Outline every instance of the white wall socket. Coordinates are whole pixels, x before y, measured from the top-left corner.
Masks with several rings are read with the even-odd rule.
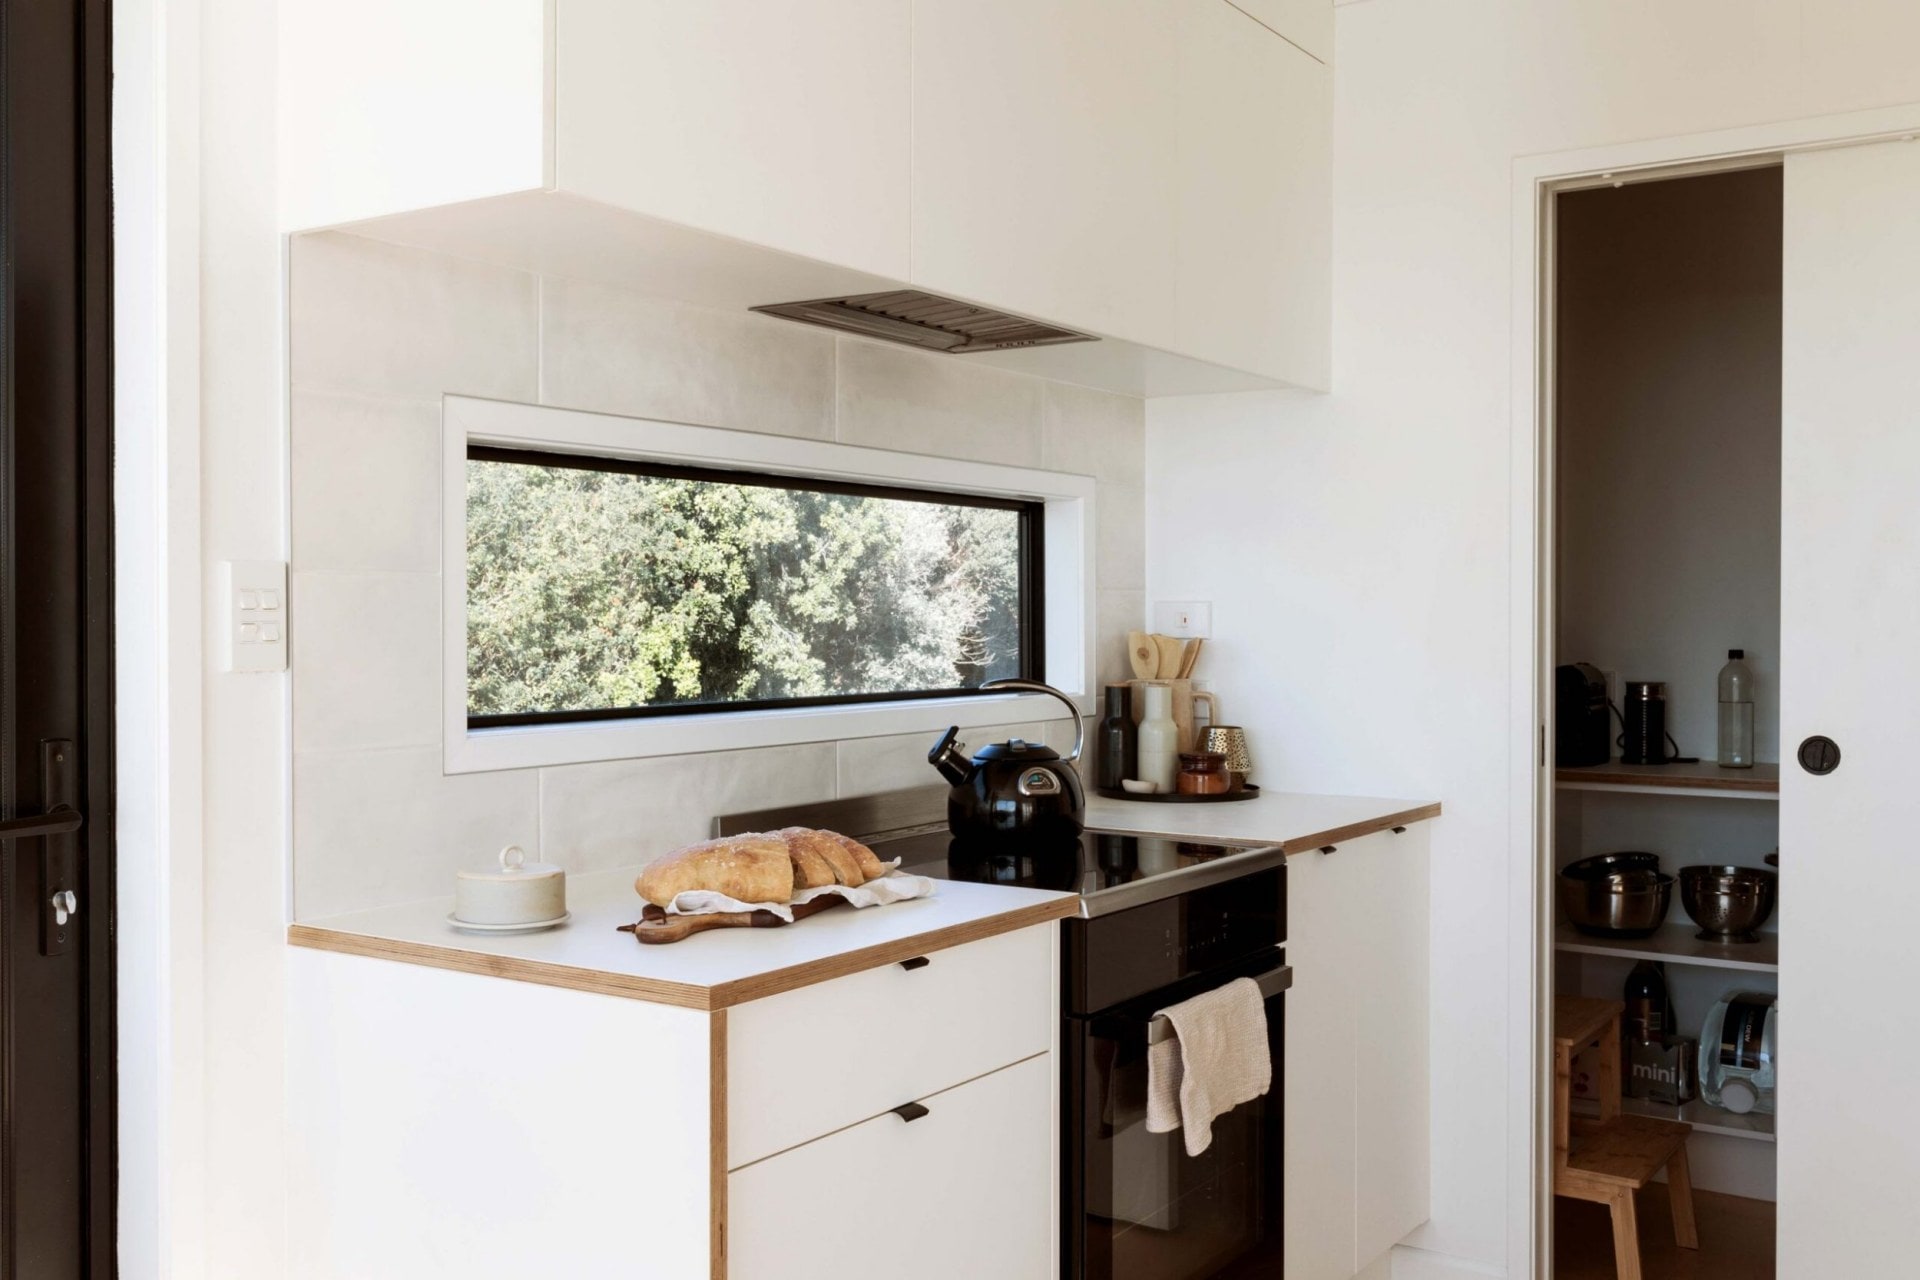
[[[221,620],[221,670],[240,673],[285,671],[287,667],[289,610],[286,581],[288,568],[284,562],[246,561],[220,563]]]
[[[1190,638],[1203,638],[1211,636],[1211,603],[1203,601],[1154,602],[1154,631],[1160,634]]]

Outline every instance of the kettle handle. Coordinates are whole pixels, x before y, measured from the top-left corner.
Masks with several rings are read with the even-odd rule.
[[[987,682],[979,687],[984,690],[1013,690],[1048,694],[1057,699],[1067,707],[1074,721],[1075,737],[1072,749],[1064,758],[1069,762],[1078,761],[1084,745],[1084,718],[1080,710],[1070,697],[1058,689],[1041,682],[1010,678]]]

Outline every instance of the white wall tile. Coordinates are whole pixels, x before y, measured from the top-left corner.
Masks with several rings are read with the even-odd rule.
[[[299,573],[292,577],[290,618],[295,750],[439,745],[441,701],[440,577],[424,574]]]
[[[441,544],[441,412],[438,400],[402,400],[330,393],[296,392],[291,405],[291,491],[292,565],[295,570],[355,570],[439,572]]]
[[[1132,678],[1132,669],[1127,657],[1126,642],[1128,630],[1145,629],[1145,591],[1100,589],[1096,594],[1095,671],[1100,684],[1118,683]]]
[[[537,301],[535,276],[335,233],[297,236],[293,241],[290,293],[292,382],[295,390],[336,390],[428,399],[449,392],[532,402],[537,393]]]
[[[838,439],[844,443],[1024,466],[1039,466],[1043,384],[1040,379],[966,362],[966,357],[931,354],[868,340],[839,338]]]
[[[1145,586],[1144,490],[1139,488],[1101,482],[1098,487],[1096,506],[1096,581],[1102,589],[1143,590]]]
[[[443,777],[439,747],[401,750],[295,753],[293,801],[296,916],[307,919],[393,903],[444,895],[450,910],[456,869],[485,867],[506,844],[519,844],[531,855],[539,854],[537,778],[533,770]]]
[[[644,296],[587,283],[548,277],[542,283],[542,402],[567,407],[760,432],[826,438],[833,435],[835,338],[825,331],[746,312],[736,313]]]
[[[1139,489],[1144,483],[1144,402],[1137,398],[1061,383],[1044,383],[1044,422],[1042,464],[1047,469],[1093,475],[1099,481]]]
[[[715,815],[831,799],[835,782],[835,751],[832,742],[742,751],[570,765],[540,771],[543,848],[546,856],[571,870],[603,869],[644,862],[681,846],[708,838]]]

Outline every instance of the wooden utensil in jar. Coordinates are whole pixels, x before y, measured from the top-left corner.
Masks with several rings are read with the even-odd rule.
[[[1131,668],[1136,679],[1152,679],[1158,663],[1158,650],[1146,632],[1136,630],[1128,632],[1128,655]]]

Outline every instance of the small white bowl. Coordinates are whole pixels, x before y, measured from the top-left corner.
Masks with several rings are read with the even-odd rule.
[[[564,871],[558,865],[526,862],[523,849],[512,844],[500,852],[498,870],[458,871],[453,915],[449,918],[457,925],[515,927],[555,921],[566,915]]]
[[[1159,789],[1157,784],[1151,781],[1135,779],[1124,779],[1121,783],[1122,788],[1127,792],[1135,794],[1156,794]]]

